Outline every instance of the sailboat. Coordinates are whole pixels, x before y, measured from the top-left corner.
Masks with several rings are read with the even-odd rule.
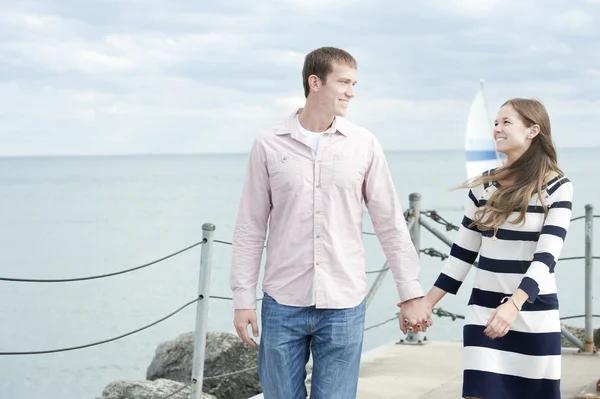
[[[471,105],[467,121],[465,137],[466,174],[468,179],[475,177],[490,169],[499,167],[502,162],[502,157],[496,151],[495,142],[493,138],[493,124],[488,111],[484,88],[484,80],[481,80],[479,88]]]

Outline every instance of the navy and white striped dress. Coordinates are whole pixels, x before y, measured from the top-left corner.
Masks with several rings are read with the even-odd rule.
[[[501,225],[495,237],[492,230],[480,232],[476,227],[469,227],[476,210],[484,205],[494,191],[499,187],[498,183],[480,186],[469,191],[465,215],[447,261],[435,285],[449,293],[456,294],[479,253],[480,258],[470,299],[463,333],[465,362],[464,369],[463,396],[490,399],[512,399],[529,398],[560,399],[561,355],[561,328],[559,316],[559,307],[554,269],[565,239],[571,216],[573,189],[572,183],[565,176],[558,176],[549,182],[544,189],[545,204],[549,207],[548,216],[544,221],[543,209],[536,195],[530,200],[524,225],[509,223],[519,214],[515,211],[507,222]],[[520,287],[530,296],[506,336],[492,340],[483,334],[485,325],[492,313],[500,304],[503,297],[512,295]]]

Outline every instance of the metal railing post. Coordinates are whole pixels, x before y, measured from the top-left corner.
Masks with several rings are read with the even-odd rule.
[[[593,353],[594,349],[593,334],[593,266],[593,205],[587,204],[585,207],[585,334],[584,353]]]
[[[418,224],[418,216],[420,213],[420,200],[421,196],[417,193],[412,193],[409,197],[410,215],[408,219],[407,226],[411,236],[411,239],[416,248],[418,255],[419,251],[418,242],[415,244],[415,233],[418,240],[419,238],[418,232],[414,233],[415,229],[418,231],[418,227],[414,226]],[[377,291],[383,282],[388,270],[388,262],[386,261],[370,288],[366,297],[366,308],[367,310]],[[412,207],[416,205],[417,206],[416,210]],[[414,215],[416,211],[417,216],[415,219]]]
[[[415,247],[418,256],[420,257],[420,248],[421,250],[420,241],[420,223],[421,199],[421,195],[418,193],[411,193],[409,196],[409,204],[411,213],[409,219],[409,221],[411,217],[414,218],[414,222],[409,230],[413,244]]]
[[[204,365],[209,303],[212,254],[213,234],[215,230],[215,225],[208,223],[202,225],[204,245],[202,244],[200,265],[198,295],[196,322],[194,340],[194,350],[192,374],[191,394],[190,399],[202,399],[202,394]]]
[[[419,193],[411,193],[409,196],[409,201],[410,211],[408,221],[408,226],[412,242],[419,257],[421,252],[420,237],[421,230],[420,226],[421,196]],[[405,339],[401,339],[397,344],[423,344],[423,342],[427,340],[423,332],[408,332]]]
[[[447,237],[433,226],[430,222],[422,217],[420,217],[419,221],[420,225],[421,225],[439,239],[443,242],[450,247],[452,247],[453,243],[453,241]]]

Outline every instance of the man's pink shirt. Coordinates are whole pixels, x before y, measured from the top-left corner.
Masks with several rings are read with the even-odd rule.
[[[241,200],[234,232],[230,283],[234,299],[234,309],[255,309],[259,273],[267,232],[265,273],[262,289],[282,305],[338,309],[356,307],[365,297],[367,288],[365,251],[363,243],[363,199],[395,281],[400,302],[425,295],[419,281],[420,267],[419,258],[411,240],[384,153],[376,137],[370,131],[337,117],[330,128],[322,134],[317,154],[313,151],[300,131],[295,118],[303,109],[299,109],[274,127],[261,133],[255,138],[249,156]]]

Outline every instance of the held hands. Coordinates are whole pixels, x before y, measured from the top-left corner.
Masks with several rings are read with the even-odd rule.
[[[397,304],[400,308],[399,319],[401,331],[405,334],[409,332],[424,332],[433,324],[431,318],[432,306],[426,298],[417,298]]]
[[[248,329],[248,325],[251,325],[252,331],[254,337],[258,337],[259,332],[258,327],[256,313],[255,309],[236,309],[234,315],[234,325],[236,329],[237,334],[241,340],[253,347],[257,347],[256,342],[249,336]]]
[[[486,328],[483,333],[491,339],[494,339],[504,337],[508,332],[512,326],[516,318],[517,314],[520,310],[522,305],[519,305],[513,298],[509,297],[504,299],[506,301],[496,308],[486,324]]]

